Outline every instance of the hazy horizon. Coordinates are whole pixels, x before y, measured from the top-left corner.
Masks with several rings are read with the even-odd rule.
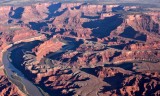
[[[103,3],[102,4],[109,3],[113,4],[112,3],[114,4],[121,3],[131,3],[135,4],[133,3],[140,4],[148,4],[153,5],[151,4],[158,6],[160,6],[160,1],[158,0],[151,0],[153,1],[149,0],[25,0],[21,1],[17,0],[1,0],[0,3],[0,5],[19,5],[36,3],[45,2],[84,2],[88,3],[86,2],[91,3],[96,3],[94,4],[98,3],[97,4],[101,3],[99,4]]]

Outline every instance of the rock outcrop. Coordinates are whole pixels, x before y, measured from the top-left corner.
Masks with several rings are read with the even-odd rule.
[[[35,51],[36,57],[37,62],[40,62],[41,59],[45,57],[45,56],[51,52],[57,52],[58,51],[63,47],[64,43],[55,38],[53,38],[51,39],[47,41],[46,41],[35,48],[32,50]]]
[[[3,96],[24,96],[24,93],[21,92],[16,85],[15,85],[11,82],[9,80],[6,76],[0,76],[0,88],[1,90],[0,95]]]
[[[117,95],[123,95],[123,96],[127,95],[132,96],[144,95],[148,96],[151,95],[156,96],[160,94],[160,92],[159,83],[160,85],[159,80],[160,79],[158,74],[156,73],[146,73],[148,74],[134,75],[130,76],[126,78],[125,79],[122,84],[123,87],[115,91],[116,92],[112,94]]]
[[[24,73],[24,76],[50,95],[65,96],[77,95],[84,96],[84,95],[91,96],[99,95],[100,96],[120,96],[118,95],[127,96],[141,96],[160,95],[159,79],[160,53],[160,12],[144,8],[140,5],[132,5],[104,4],[74,3],[62,3],[56,2],[40,3],[22,6],[0,6],[0,51],[6,49],[9,45],[22,43],[21,46],[15,45],[18,49],[15,48],[8,57],[10,58],[14,66]],[[0,95],[12,96],[14,95],[23,96],[22,92],[18,91],[18,88],[13,84],[4,76],[0,77],[1,90]],[[28,41],[32,41],[36,40],[35,42],[25,43]],[[42,35],[48,38],[39,37]],[[144,74],[146,70],[150,72]],[[22,41],[26,39],[26,42]],[[40,39],[35,39],[36,37]],[[2,58],[1,54],[0,58]]]

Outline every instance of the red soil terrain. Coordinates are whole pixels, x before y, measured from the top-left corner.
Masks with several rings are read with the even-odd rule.
[[[117,87],[114,89],[112,89],[108,87],[104,88],[102,92],[104,92],[104,95],[119,96],[119,95],[126,96],[146,96],[151,95],[156,96],[160,95],[160,90],[159,83],[160,85],[159,79],[160,81],[160,77],[159,73],[155,72],[156,73],[145,72],[147,73],[140,73],[136,74],[119,69],[115,68],[107,68],[101,67],[96,69],[95,68],[98,77],[102,78],[103,80],[108,82],[113,82],[110,84],[114,84],[110,86]],[[108,81],[110,80],[107,78],[111,78],[118,79],[113,81]],[[115,84],[117,85],[114,85]]]
[[[64,42],[61,42],[53,38],[41,44],[34,49],[32,50],[35,51],[36,57],[36,59],[39,63],[40,61],[40,60],[46,56],[48,54],[50,53],[48,52],[55,52],[61,49],[64,44],[62,43]]]
[[[24,96],[24,93],[21,92],[18,88],[18,87],[13,84],[11,84],[13,83],[9,81],[6,76],[0,76],[0,91],[1,89],[0,95],[3,96]]]
[[[0,6],[0,50],[6,49],[5,47],[18,41],[36,37],[43,34],[47,38],[40,41],[26,45],[12,51],[10,59],[12,59],[12,64],[25,74],[26,78],[33,82],[45,92],[52,96],[54,95],[59,96],[117,96],[156,96],[160,95],[159,81],[160,81],[159,75],[160,69],[160,54],[159,50],[160,40],[160,12],[147,10],[140,6],[105,5],[99,5],[83,3],[41,3],[24,6]],[[9,90],[11,96],[16,94],[21,96],[21,93],[16,93],[17,87],[9,81],[6,77],[2,77],[0,84],[3,85],[8,84],[0,93],[1,94],[8,94]]]

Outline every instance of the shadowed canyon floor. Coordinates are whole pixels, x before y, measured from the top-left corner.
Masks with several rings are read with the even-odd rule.
[[[81,3],[74,3],[45,2],[41,3],[37,3],[12,6],[12,4],[0,6],[0,52],[1,50],[0,59],[0,91],[0,96],[26,96],[24,95],[32,96],[36,95],[41,96],[160,96],[160,18],[160,12],[157,8],[157,5],[155,10],[149,6],[130,4],[132,5],[122,4],[123,5],[115,4],[107,4]]]

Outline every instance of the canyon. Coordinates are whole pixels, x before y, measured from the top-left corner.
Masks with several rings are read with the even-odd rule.
[[[76,3],[44,2],[42,3],[36,3],[24,5],[15,5],[17,6],[6,5],[0,6],[0,52],[0,91],[0,95],[5,96],[83,96],[156,96],[160,96],[160,46],[160,11],[148,9],[150,8],[139,5],[102,4],[86,3],[77,2]]]

